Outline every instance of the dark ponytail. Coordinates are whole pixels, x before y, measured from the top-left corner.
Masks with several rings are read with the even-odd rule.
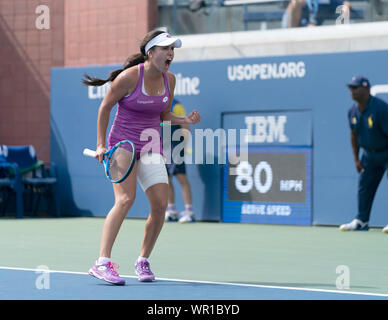
[[[108,82],[113,82],[116,77],[124,70],[137,65],[146,61],[148,57],[145,51],[145,47],[148,42],[155,37],[164,32],[160,30],[155,30],[148,33],[144,38],[141,43],[140,48],[140,53],[130,56],[125,62],[122,68],[115,70],[110,73],[108,79],[104,80],[98,78],[92,77],[87,74],[84,75],[85,79],[81,80],[83,84],[89,86],[101,86]]]

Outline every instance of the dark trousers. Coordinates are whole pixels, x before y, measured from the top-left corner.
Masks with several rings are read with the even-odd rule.
[[[356,218],[364,222],[369,222],[370,214],[374,198],[378,187],[387,168],[388,164],[388,151],[382,152],[378,152],[374,153],[365,151],[362,156],[361,160],[364,170],[359,176],[358,193],[358,214]]]

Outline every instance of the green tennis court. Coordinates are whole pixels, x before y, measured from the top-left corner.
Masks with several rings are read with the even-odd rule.
[[[373,228],[366,232],[341,232],[335,227],[316,226],[310,227],[270,225],[197,222],[190,224],[166,223],[150,259],[153,271],[158,279],[182,280],[203,283],[223,283],[241,285],[284,289],[289,288],[288,299],[294,299],[297,290],[308,289],[302,299],[315,299],[313,293],[336,291],[347,294],[342,299],[350,298],[350,293],[360,293],[388,297],[388,268],[386,252],[387,235]],[[44,265],[51,270],[57,270],[85,274],[98,256],[101,229],[104,222],[104,218],[79,218],[43,219],[0,219],[0,240],[2,245],[1,274],[6,275],[4,271],[16,268],[33,270]],[[119,273],[124,276],[134,277],[134,263],[139,253],[145,223],[144,219],[125,219],[113,249],[112,259],[120,265]],[[338,287],[339,279],[344,275],[343,270],[347,270],[348,287]],[[250,299],[267,299],[265,292],[260,295],[252,295]],[[88,281],[97,286],[98,280],[89,277]],[[138,283],[133,279],[131,280],[139,291]],[[230,299],[240,299],[238,293]],[[182,298],[190,299],[190,295]],[[181,295],[174,298],[181,299]],[[170,298],[174,299],[173,293]]]

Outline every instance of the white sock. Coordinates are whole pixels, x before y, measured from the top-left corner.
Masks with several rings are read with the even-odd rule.
[[[99,265],[106,264],[106,263],[111,261],[111,259],[106,257],[99,257],[97,261],[98,266]]]
[[[143,261],[148,261],[148,258],[143,257],[139,256],[137,260],[138,262]]]
[[[185,208],[186,211],[191,213],[192,211],[192,205],[191,204],[187,204],[186,203]]]

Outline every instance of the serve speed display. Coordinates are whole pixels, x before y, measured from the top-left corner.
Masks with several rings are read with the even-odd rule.
[[[234,113],[227,113],[223,115],[223,130],[240,129],[240,139],[236,138],[234,143],[228,143],[225,149],[226,161],[223,167],[222,188],[222,222],[233,222],[302,225],[311,225],[312,215],[312,115],[309,110],[291,111],[266,111]]]
[[[311,188],[312,150],[310,146],[304,147],[249,147],[248,158],[233,164],[228,161],[224,167],[223,178],[223,222],[235,222],[302,225],[311,225]]]
[[[305,202],[306,170],[306,154],[268,153],[250,153],[247,161],[242,161],[235,165],[229,164],[228,189],[228,200],[275,202],[300,203]]]

